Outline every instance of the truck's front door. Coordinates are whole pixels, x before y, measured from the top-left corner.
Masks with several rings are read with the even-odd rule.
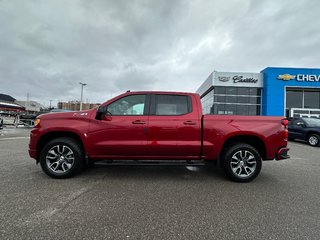
[[[137,94],[126,96],[115,101],[108,105],[108,115],[101,120],[93,120],[88,134],[88,140],[90,147],[90,155],[95,158],[113,158],[115,159],[120,158],[144,156],[146,153],[146,149],[148,130],[148,115],[150,99],[150,95]]]
[[[149,121],[149,133],[147,149],[150,156],[161,159],[194,159],[200,157],[201,141],[201,120],[198,111],[195,106],[193,109],[193,103],[194,99],[189,95],[177,94],[153,94],[151,100],[151,107]]]

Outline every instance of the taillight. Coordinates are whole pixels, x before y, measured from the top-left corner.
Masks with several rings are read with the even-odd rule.
[[[288,123],[289,123],[288,119],[285,119],[285,118],[281,120],[281,124],[285,127],[285,138],[288,139]]]
[[[282,119],[281,122],[282,126],[283,125],[287,128],[289,122],[288,119]]]

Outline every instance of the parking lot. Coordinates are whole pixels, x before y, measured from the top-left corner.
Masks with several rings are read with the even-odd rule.
[[[175,239],[319,239],[320,233],[320,156],[320,148],[314,148],[303,143],[289,142],[291,160],[264,162],[261,174],[253,182],[245,184],[231,182],[216,168],[171,166],[169,167],[96,166],[71,179],[61,180],[51,179],[41,171],[40,166],[28,157],[27,149],[29,129],[6,128],[0,131],[0,239]]]

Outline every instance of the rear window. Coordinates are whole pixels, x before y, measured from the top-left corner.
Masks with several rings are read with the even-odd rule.
[[[191,112],[190,96],[176,95],[156,95],[155,100],[155,115],[182,115]]]

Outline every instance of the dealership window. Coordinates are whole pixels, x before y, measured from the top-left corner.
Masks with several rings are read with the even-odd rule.
[[[205,95],[201,97],[202,109],[203,113],[206,114],[210,114],[212,110],[211,110],[213,106],[214,100],[213,93],[213,89],[210,89]]]
[[[204,114],[213,114],[236,115],[261,115],[261,88],[233,87],[216,87],[213,89],[204,96],[203,95],[201,99],[203,106],[203,110]]]
[[[298,89],[288,88],[286,92],[286,107],[287,109],[294,108],[311,108],[320,109],[320,90],[318,89]]]
[[[318,89],[296,89],[288,88],[286,92],[286,107],[287,109],[294,108],[303,108],[320,109],[320,90]]]
[[[288,90],[286,94],[286,98],[287,108],[302,108],[303,104],[303,91],[299,90]]]
[[[319,90],[317,91],[305,90],[304,93],[304,108],[320,109],[320,94]]]
[[[287,88],[286,91],[286,115],[288,118],[290,111],[291,108],[312,109],[320,109],[320,89],[313,89],[292,88]],[[299,112],[296,110],[295,112],[300,114],[304,114],[304,112]],[[317,114],[319,113],[314,113]]]

